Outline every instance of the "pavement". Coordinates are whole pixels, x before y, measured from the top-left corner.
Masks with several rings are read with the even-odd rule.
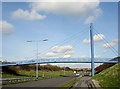
[[[3,89],[6,87],[60,87],[64,85],[65,84],[66,84],[72,80],[76,78],[76,76],[68,76],[66,77],[52,78],[53,79],[40,80],[28,82],[21,83],[13,84],[3,85],[3,87],[2,85]]]
[[[83,77],[70,88],[68,89],[96,89],[95,85],[94,84],[89,76],[85,76]]]

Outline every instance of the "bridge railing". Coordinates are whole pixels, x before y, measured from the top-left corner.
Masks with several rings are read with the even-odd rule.
[[[5,65],[3,66],[7,65],[5,66],[10,65],[19,65],[30,64],[43,63],[91,63],[91,59],[89,58],[67,58],[69,59],[65,58],[55,58],[51,59],[36,59],[32,60],[20,61],[12,63],[8,62],[9,63],[2,63],[0,66],[1,66]],[[114,60],[111,58],[95,58],[94,61],[96,63],[115,63],[119,62],[119,59],[114,59]]]

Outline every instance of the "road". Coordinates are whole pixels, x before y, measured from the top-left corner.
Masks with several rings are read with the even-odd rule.
[[[34,81],[21,83],[15,84],[4,85],[2,86],[3,88],[4,89],[4,87],[60,87],[64,85],[65,84],[66,84],[77,77],[73,76],[70,76],[68,77],[62,77],[49,79],[43,80]]]
[[[85,89],[83,88],[88,89],[95,89],[95,87],[92,81],[89,76],[86,76],[82,77],[79,81],[74,84],[72,88],[69,89]]]

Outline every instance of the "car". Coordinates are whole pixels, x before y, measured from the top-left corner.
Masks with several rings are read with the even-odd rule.
[[[76,75],[79,76],[77,75],[81,75],[77,73]]]

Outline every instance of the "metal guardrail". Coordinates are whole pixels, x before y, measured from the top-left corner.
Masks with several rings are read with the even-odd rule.
[[[35,78],[19,78],[9,79],[11,78],[7,79],[2,79],[1,77],[2,81],[1,79],[0,81],[4,82],[8,81],[12,82],[10,81],[15,81],[28,80],[36,79],[45,78],[49,78],[61,76],[66,77],[66,75],[57,75],[53,76],[48,76]],[[77,77],[76,74],[75,76]],[[68,75],[67,77],[69,77]]]
[[[3,80],[0,80],[0,81],[4,82],[9,81],[9,82],[13,81],[17,81],[26,80],[38,79],[43,78],[50,78],[60,76],[62,75],[57,75],[55,76],[48,76],[35,78],[18,78],[14,79],[16,78],[12,79],[4,79],[0,78]]]

